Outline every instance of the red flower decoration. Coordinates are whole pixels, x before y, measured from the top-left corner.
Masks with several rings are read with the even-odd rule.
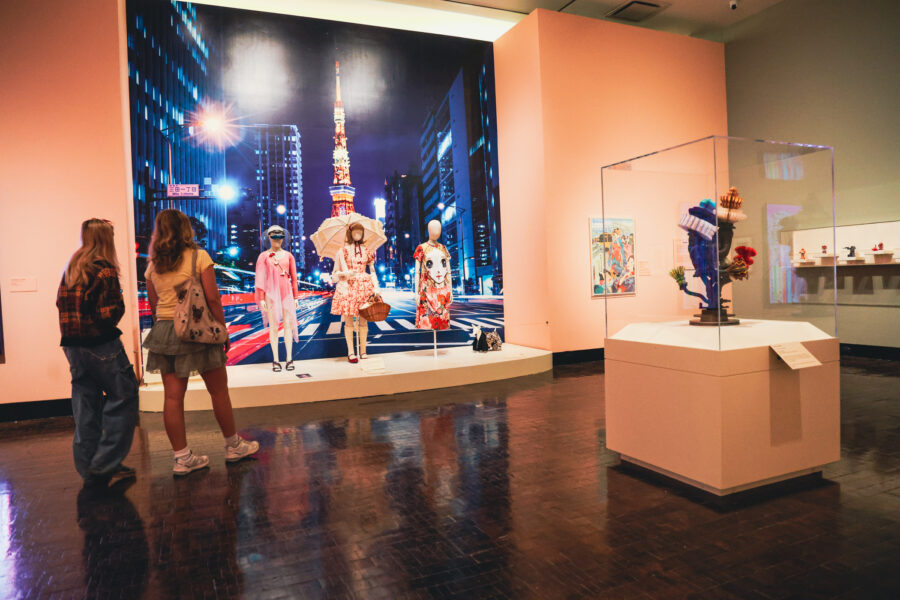
[[[746,246],[737,246],[735,250],[736,255],[745,262],[747,266],[754,264],[752,257],[757,255],[757,252],[752,247]]]

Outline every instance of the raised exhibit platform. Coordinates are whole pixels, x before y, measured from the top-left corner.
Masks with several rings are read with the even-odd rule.
[[[720,496],[815,472],[840,457],[839,342],[808,323],[746,320],[737,326],[703,328],[680,322],[631,324],[606,341],[605,352],[607,448],[619,453],[622,459]],[[791,370],[768,345],[798,341],[821,362],[820,366]]]
[[[513,378],[545,372],[552,369],[552,352],[505,344],[500,352],[476,353],[468,346],[439,349],[436,359],[432,350],[394,353],[375,355],[354,365],[342,358],[295,361],[295,371],[272,372],[270,363],[228,367],[229,383],[233,407],[240,408],[311,402],[394,394],[466,385]],[[140,411],[162,412],[164,397],[160,375],[147,374],[140,390]],[[189,379],[185,402],[185,410],[211,410],[209,396],[200,377],[196,376]]]

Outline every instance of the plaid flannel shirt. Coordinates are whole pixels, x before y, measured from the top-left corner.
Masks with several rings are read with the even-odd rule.
[[[66,284],[64,276],[60,283],[57,299],[61,336],[61,346],[94,346],[118,338],[122,333],[116,326],[124,314],[124,299],[115,268],[107,262],[95,262],[94,266],[96,271],[92,275],[88,284],[70,287]]]

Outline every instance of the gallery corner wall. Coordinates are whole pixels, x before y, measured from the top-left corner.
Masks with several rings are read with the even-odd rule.
[[[124,0],[42,0],[34,2],[5,2],[0,5],[0,20],[5,28],[0,40],[0,137],[0,271],[6,363],[0,365],[0,403],[69,398],[71,390],[68,364],[59,346],[58,316],[55,301],[60,275],[71,253],[79,246],[80,222],[89,217],[107,218],[114,223],[127,311],[120,326],[127,352],[134,362],[136,322],[133,227],[130,212],[130,176],[124,33]],[[12,290],[12,279],[20,280],[25,291]]]
[[[837,226],[900,220],[900,110],[900,79],[897,75],[900,55],[897,33],[900,28],[900,9],[896,0],[868,0],[864,3],[835,0],[786,0],[728,29],[725,46],[728,104],[728,128],[731,135],[834,146]],[[842,304],[838,306],[838,337],[844,343],[900,348],[900,304],[875,306],[872,299],[873,279],[882,279],[881,285],[898,299],[897,277],[886,275],[880,277],[842,278],[843,288],[859,286],[853,301],[870,306]]]
[[[605,332],[603,298],[591,298],[589,217],[601,215],[600,168],[605,165],[709,135],[727,133],[724,50],[722,44],[538,9],[494,43],[497,96],[500,185],[504,198],[502,213],[506,329],[508,342],[563,352],[603,347]],[[621,313],[633,310],[635,315],[652,313],[654,295],[641,292],[641,275],[637,276],[635,296],[612,299]],[[658,235],[651,221],[636,222],[635,258],[642,261],[641,251]],[[625,205],[606,208],[618,217],[628,217],[633,208]],[[650,264],[653,271],[671,268],[663,259]]]

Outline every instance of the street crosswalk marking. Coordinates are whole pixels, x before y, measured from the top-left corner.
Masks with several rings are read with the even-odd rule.
[[[451,325],[454,327],[468,331],[472,331],[472,325],[466,323],[462,323],[458,321],[454,320],[451,320]]]
[[[380,330],[385,331],[391,331],[394,329],[384,321],[374,321],[375,324]]]
[[[413,330],[415,329],[415,325],[407,320],[405,319],[395,319],[394,322],[398,324],[402,327],[408,330]]]
[[[469,318],[461,318],[461,320],[474,324],[484,329],[491,329],[495,327],[493,324],[487,323],[487,319],[484,319],[485,322]],[[467,329],[471,329],[470,325]]]
[[[500,327],[504,327],[505,325],[504,321],[498,319],[494,319],[481,317],[480,319],[485,322]]]
[[[326,331],[326,335],[336,335],[340,334],[342,327],[343,322],[339,320],[331,323]]]
[[[319,323],[314,323],[305,327],[300,334],[300,336],[305,337],[310,337],[314,335],[319,326]]]

